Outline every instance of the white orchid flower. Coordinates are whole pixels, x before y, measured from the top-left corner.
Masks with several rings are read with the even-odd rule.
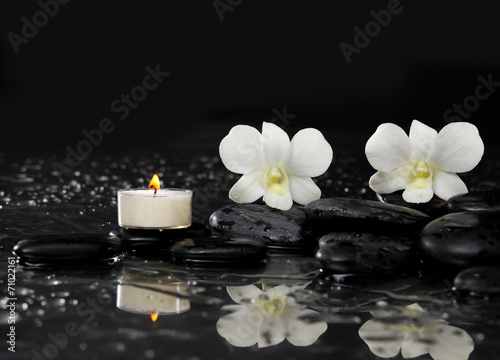
[[[238,347],[247,347],[257,344],[259,348],[280,344],[285,338],[292,344],[296,346],[308,346],[314,343],[327,329],[327,325],[325,321],[308,322],[304,317],[315,315],[315,311],[306,309],[296,303],[294,298],[288,295],[299,288],[303,290],[304,286],[289,287],[285,285],[267,288],[264,284],[263,291],[254,285],[235,287],[228,287],[227,291],[231,297],[238,305],[227,305],[222,308],[233,312],[220,318],[216,325],[218,333],[232,345]]]
[[[268,206],[282,210],[289,210],[292,206],[294,201],[303,205],[320,198],[321,191],[311,178],[321,175],[328,169],[333,157],[333,150],[320,131],[310,128],[301,130],[290,140],[286,132],[275,124],[264,122],[262,128],[262,134],[255,128],[245,125],[238,125],[232,128],[227,136],[221,141],[219,150],[222,161],[228,170],[243,175],[229,192],[229,198],[238,203],[251,203],[262,197]]]
[[[376,356],[384,358],[393,358],[401,351],[401,355],[405,359],[415,358],[428,353],[435,360],[467,360],[474,347],[473,339],[466,331],[450,325],[442,319],[430,317],[418,304],[413,304],[406,307],[399,315],[407,319],[397,322],[391,319],[390,311],[373,311],[374,319],[368,320],[359,330],[359,335]]]
[[[397,125],[390,123],[381,124],[366,143],[365,152],[369,162],[378,171],[369,179],[369,187],[377,193],[385,194],[404,189],[403,197],[406,202],[413,203],[424,203],[429,201],[435,193],[439,198],[446,200],[455,195],[467,193],[467,187],[456,173],[471,171],[480,161],[484,151],[484,144],[475,125],[465,122],[459,122],[451,123],[443,127],[439,133],[421,122],[414,120],[410,129],[409,136]]]

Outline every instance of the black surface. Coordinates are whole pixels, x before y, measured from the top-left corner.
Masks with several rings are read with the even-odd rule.
[[[234,238],[211,236],[213,237],[197,237],[181,240],[172,245],[169,250],[170,254],[175,261],[201,264],[206,263],[207,265],[216,263],[231,264],[237,266],[242,263],[257,263],[265,258],[266,250],[263,244],[254,239],[246,238]]]
[[[413,118],[438,129],[446,125],[445,112],[463,106],[461,118],[477,125],[486,146],[483,159],[475,170],[461,176],[471,191],[498,188],[500,173],[497,124],[500,94],[496,86],[486,93],[483,80],[500,81],[499,4],[498,0],[400,0],[403,10],[348,63],[338,45],[354,42],[355,27],[364,28],[373,18],[372,12],[387,9],[388,1],[329,1],[325,0],[233,1],[221,19],[212,2],[192,1],[127,3],[114,0],[104,3],[70,1],[16,53],[7,37],[11,33],[22,34],[24,16],[30,21],[41,8],[40,2],[5,2],[0,11],[0,170],[0,227],[1,281],[7,286],[7,262],[14,245],[24,237],[57,234],[99,233],[105,236],[116,227],[116,189],[128,187],[145,187],[156,171],[165,186],[193,188],[193,221],[207,224],[210,213],[231,203],[226,194],[239,177],[228,172],[219,161],[218,144],[234,124],[247,124],[260,128],[263,121],[272,121],[285,129],[290,136],[303,127],[318,127],[335,150],[335,159],[326,174],[316,179],[324,197],[340,196],[378,200],[368,186],[368,179],[374,172],[364,156],[364,144],[380,123],[394,122],[407,131]],[[416,301],[433,316],[440,317],[468,333],[476,344],[469,360],[499,359],[500,312],[494,297],[472,295],[453,289],[453,276],[445,277],[446,266],[434,269],[433,274],[355,278],[323,277],[309,257],[285,254],[278,259],[267,259],[271,269],[254,268],[250,271],[199,271],[167,261],[162,253],[138,254],[126,252],[124,261],[74,268],[35,269],[16,264],[16,353],[7,351],[8,315],[0,318],[2,338],[1,358],[26,360],[40,356],[62,359],[284,359],[379,359],[357,335],[361,324],[371,318],[369,311],[385,309],[397,314],[388,321],[397,322],[400,308]],[[294,291],[293,299],[316,311],[320,319],[328,321],[328,329],[312,346],[296,347],[287,342],[265,348],[237,348],[227,343],[215,330],[224,305],[234,305],[224,286],[249,284],[308,285],[307,289]],[[188,312],[151,321],[150,316],[127,313],[116,307],[117,286],[131,262],[159,284],[174,273],[186,283],[192,305]],[[156,67],[170,74],[130,112],[110,108],[116,100],[121,101]],[[59,347],[52,340],[74,322],[81,331]],[[488,98],[474,103],[477,89]],[[2,286],[3,308],[9,290]],[[464,108],[465,100],[474,106],[473,112]],[[88,136],[98,145],[87,146]]]

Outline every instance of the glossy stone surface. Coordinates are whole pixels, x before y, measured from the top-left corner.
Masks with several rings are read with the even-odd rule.
[[[213,236],[211,237],[206,237],[188,238],[177,242],[171,246],[170,253],[173,259],[177,261],[199,264],[210,264],[215,263],[232,264],[236,265],[241,264],[246,264],[254,262],[259,262],[265,258],[266,252],[266,248],[263,244],[256,240],[247,238],[235,238],[217,237]]]
[[[486,215],[474,212],[461,212],[448,214],[434,220],[425,226],[421,232],[417,244],[419,256],[422,258],[424,265],[448,265],[457,268],[464,268],[479,265],[497,264],[500,260],[500,242],[499,223],[496,217]]]
[[[210,217],[209,221],[212,228],[225,235],[234,237],[237,236],[249,237],[260,241],[265,244],[268,248],[279,249],[283,248],[289,250],[313,247],[315,244],[314,233],[307,223],[307,217],[303,207],[294,205],[290,210],[284,211],[273,209],[265,205],[255,204],[236,204],[224,207],[214,212]]]
[[[13,251],[19,257],[21,262],[33,265],[40,264],[72,264],[76,262],[87,262],[107,260],[120,255],[122,250],[120,238],[116,237],[96,234],[74,234],[58,235],[43,235],[21,240],[14,246]]]
[[[454,285],[458,291],[467,291],[481,293],[500,293],[500,266],[478,266],[463,270],[454,278]]]
[[[210,231],[205,225],[198,223],[193,223],[190,227],[181,229],[152,230],[136,229],[125,229],[121,227],[110,232],[110,236],[116,236],[120,238],[126,251],[134,253],[154,253],[162,250],[166,250],[174,243],[179,240],[189,237],[206,236],[210,235]]]
[[[448,211],[445,205],[446,203],[445,201],[435,196],[427,203],[409,203],[404,200],[402,196],[403,191],[398,191],[393,193],[387,194],[382,194],[376,193],[376,196],[379,201],[384,203],[411,208],[422,212],[428,215],[433,218],[441,216],[447,213]]]
[[[315,256],[317,260],[321,262],[322,271],[338,274],[374,274],[398,272],[406,268],[411,263],[410,247],[406,245],[393,242],[362,242],[332,241],[318,249]]]
[[[447,209],[452,212],[472,211],[485,212],[500,212],[500,190],[491,190],[487,191],[482,191],[470,192],[466,194],[454,196],[455,197],[450,198],[446,204]]]
[[[388,204],[369,200],[336,197],[320,199],[312,202],[305,206],[306,214],[314,219],[329,222],[331,226],[336,228],[363,226],[391,226],[395,228],[419,226],[430,218],[425,214],[419,211],[405,207]]]
[[[340,231],[338,232],[331,232],[322,236],[318,242],[318,246],[322,247],[334,242],[346,241],[347,242],[375,242],[373,243],[382,242],[390,242],[401,243],[410,246],[414,242],[413,238],[407,236],[393,235],[387,235],[375,233],[366,232],[346,231]]]

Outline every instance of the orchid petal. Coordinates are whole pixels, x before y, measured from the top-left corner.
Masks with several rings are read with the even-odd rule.
[[[436,130],[428,126],[417,120],[413,120],[410,128],[409,135],[409,139],[411,146],[413,152],[411,162],[415,162],[420,160],[424,160],[427,158],[427,154],[430,152],[434,145],[435,139],[438,134]]]
[[[429,163],[438,168],[445,171],[457,173],[470,171],[478,164],[481,159],[484,152],[484,145],[478,131],[477,127],[472,124],[465,122],[455,122],[447,125],[440,131],[436,138],[435,145],[428,158]]]
[[[428,342],[434,339],[418,338],[414,336],[410,333],[408,337],[402,344],[401,349],[401,353],[403,358],[407,359],[414,358],[420,356],[429,352],[429,347]]]
[[[384,322],[379,321],[375,319],[371,319],[364,323],[361,327],[358,332],[361,338],[369,347],[373,354],[380,357],[387,358],[395,356],[400,352],[402,341],[399,328],[396,326],[392,326]]]
[[[321,196],[321,191],[312,179],[308,177],[290,176],[289,181],[290,192],[292,197],[294,201],[301,205],[305,205],[313,201],[318,200]]]
[[[247,286],[233,286],[227,287],[227,291],[233,301],[240,304],[249,300],[257,298],[263,293],[257,286],[253,285],[249,285]]]
[[[311,128],[307,128],[297,132],[291,141],[287,152],[285,161],[283,165],[289,175],[307,177],[315,177],[321,175],[327,170],[331,163],[333,158],[333,151],[330,145],[319,130]]]
[[[377,170],[386,172],[395,170],[403,166],[408,165],[411,153],[411,145],[408,137],[402,128],[392,123],[386,123],[380,125],[372,136],[368,140],[365,147],[365,153],[371,166]]]
[[[285,333],[286,329],[283,320],[279,317],[273,317],[264,317],[259,329],[258,334],[258,347],[262,348],[278,344],[285,340]]]
[[[237,125],[231,129],[228,135],[222,139],[219,147],[219,151],[221,159],[226,168],[231,171],[239,174],[243,174],[261,168],[263,163],[263,139],[261,134],[255,128],[245,125]]]
[[[256,171],[255,172],[245,173],[233,186],[229,192],[229,198],[237,203],[251,203],[257,200],[263,196],[265,191],[263,180],[264,173]]]
[[[435,335],[435,342],[429,346],[429,353],[434,360],[467,360],[474,347],[474,342],[470,335],[465,330],[448,325],[438,325],[435,330],[438,335]]]
[[[435,194],[440,198],[447,201],[450,197],[461,194],[464,194],[468,192],[467,188],[465,184],[459,176],[454,173],[451,173],[443,171],[437,171],[434,175],[433,189]]]
[[[276,125],[272,123],[263,122],[262,131],[262,135],[264,146],[264,154],[267,167],[276,166],[281,166],[282,163],[286,155],[286,153],[290,143],[290,140],[286,132]]]
[[[281,210],[288,210],[292,207],[293,203],[292,197],[289,188],[283,190],[281,194],[271,189],[266,189],[263,199],[266,204],[270,207]]]
[[[296,307],[292,311],[285,309],[286,313],[281,314],[288,319],[287,326],[287,332],[286,339],[292,344],[296,346],[308,346],[313,344],[328,328],[326,321],[306,322],[303,318],[317,315],[317,312],[310,310],[300,310]]]
[[[216,324],[216,328],[219,335],[226,339],[231,345],[239,347],[246,347],[251,346],[257,343],[259,338],[259,330],[260,325],[263,321],[263,317],[260,313],[251,311],[251,309],[244,305],[240,305],[240,310],[234,313],[221,317]]]
[[[431,200],[434,194],[433,192],[432,181],[429,179],[428,183],[424,186],[417,185],[415,182],[409,182],[407,185],[405,190],[402,195],[404,200],[409,203],[425,203]]]
[[[405,189],[407,185],[407,181],[408,175],[411,169],[411,164],[392,171],[386,172],[378,171],[370,178],[369,183],[369,187],[374,191],[380,194],[386,194]]]

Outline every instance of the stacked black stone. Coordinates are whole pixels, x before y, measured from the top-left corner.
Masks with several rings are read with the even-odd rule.
[[[308,219],[303,206],[294,205],[290,210],[284,211],[271,208],[266,205],[256,204],[236,204],[223,207],[212,213],[209,220],[210,226],[217,232],[226,236],[237,237],[248,237],[259,241],[265,245],[269,250],[286,251],[288,252],[312,250],[316,245],[316,235],[312,228],[309,226]]]
[[[375,201],[337,197],[321,199],[306,205],[305,210],[310,219],[317,223],[324,231],[329,231],[319,239],[316,259],[321,262],[323,272],[338,274],[360,274],[367,275],[393,273],[401,273],[408,269],[414,262],[411,249],[420,228],[429,221],[429,216],[417,210],[409,208]]]

